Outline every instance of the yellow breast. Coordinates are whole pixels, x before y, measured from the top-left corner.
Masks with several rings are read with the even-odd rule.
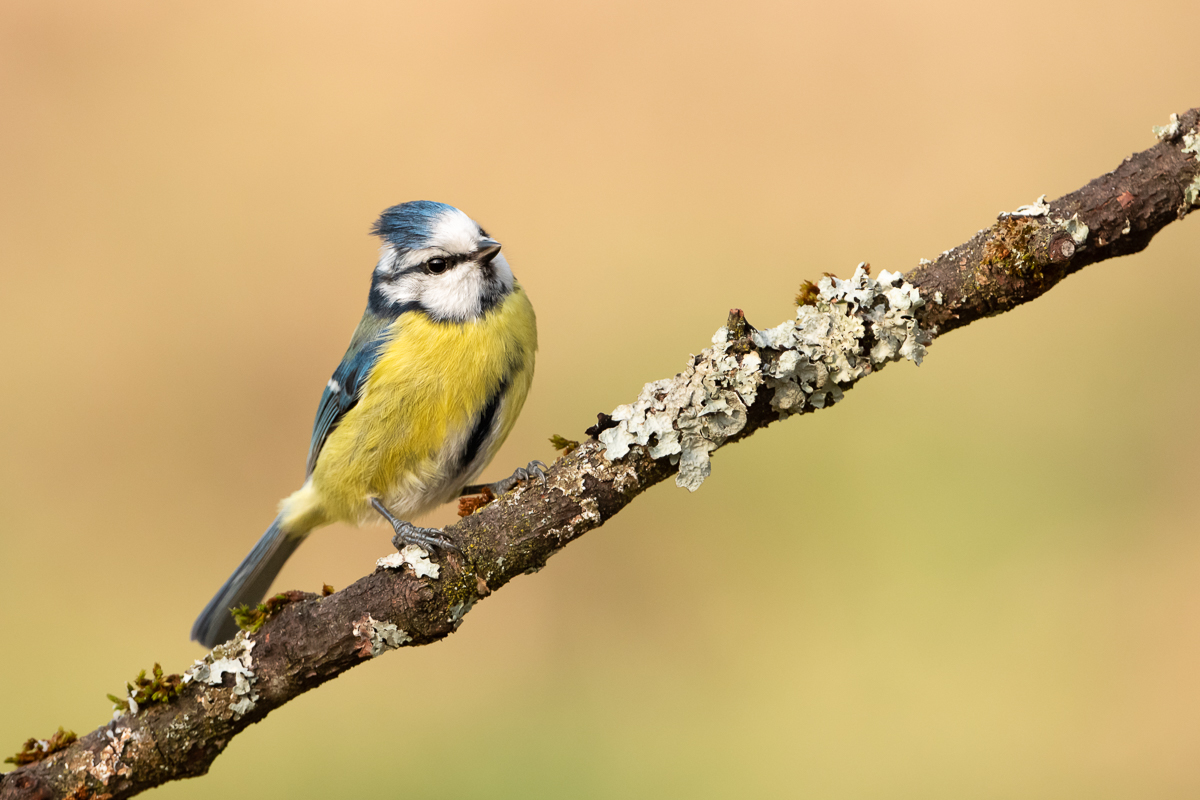
[[[480,318],[466,323],[439,323],[420,313],[404,313],[390,326],[390,339],[370,375],[357,405],[349,411],[326,441],[308,486],[285,501],[289,517],[304,516],[308,523],[320,524],[336,520],[356,522],[369,514],[369,497],[383,497],[399,516],[414,516],[456,495],[474,474],[453,474],[460,466],[458,456],[482,411],[504,386],[497,414],[500,432],[476,464],[476,474],[488,462],[515,422],[531,385],[536,347],[536,322],[531,304],[518,283],[502,304]]]

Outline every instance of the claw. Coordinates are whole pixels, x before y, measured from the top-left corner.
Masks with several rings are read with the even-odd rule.
[[[391,543],[400,551],[405,545],[417,545],[435,554],[439,549],[443,552],[450,550],[461,551],[457,545],[439,529],[417,527],[408,522],[400,520],[390,513],[378,498],[370,498],[371,505],[393,526],[395,533]]]
[[[486,487],[497,497],[504,494],[521,482],[527,481],[532,477],[536,477],[540,486],[545,486],[547,477],[546,472],[547,467],[542,461],[534,460],[525,467],[516,469],[510,477],[501,480],[490,484],[477,484],[464,487],[461,494],[465,496],[482,493]]]
[[[547,478],[546,473],[547,466],[539,460],[533,460],[527,465],[526,470],[536,476],[540,484],[544,486],[546,483]]]
[[[508,484],[505,488],[506,491],[518,482],[528,480],[532,477],[536,477],[540,485],[544,486],[546,483],[546,465],[542,462],[538,460],[533,460],[526,465],[526,467],[515,470],[512,476],[507,480]],[[498,494],[494,487],[506,481],[501,481],[493,485],[493,491]]]
[[[409,545],[416,545],[433,553],[453,550],[461,552],[456,544],[442,533],[440,529],[418,527],[402,520],[399,525],[395,527],[395,534],[392,540],[392,544],[398,551]]]

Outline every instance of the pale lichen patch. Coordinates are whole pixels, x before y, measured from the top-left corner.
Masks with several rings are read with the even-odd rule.
[[[452,624],[455,630],[461,626],[463,619],[472,608],[477,598],[471,597],[464,601],[457,603],[451,607],[448,621]]]
[[[613,486],[616,491],[623,494],[637,489],[640,485],[638,474],[635,468],[629,464],[617,464],[613,466]]]
[[[1193,131],[1184,135],[1183,140],[1184,146],[1181,152],[1190,153],[1198,160],[1200,160],[1200,133]]]
[[[709,454],[745,426],[748,406],[752,403],[762,382],[761,357],[753,352],[737,355],[729,353],[729,330],[723,327],[714,334],[712,347],[691,358],[687,369],[674,378],[646,384],[635,403],[618,407],[611,416],[618,425],[600,433],[598,438],[606,447],[605,455],[611,461],[623,458],[634,444],[646,446],[652,458],[667,458],[679,467],[676,484],[694,491],[710,473]]]
[[[1013,212],[1004,212],[999,216],[1033,217],[1046,216],[1050,213],[1050,207],[1046,200],[1046,195],[1042,194],[1033,204],[1024,205],[1019,207]]]
[[[776,390],[771,404],[783,417],[832,404],[842,399],[842,388],[888,362],[904,358],[920,364],[932,337],[916,323],[913,312],[925,303],[917,289],[903,280],[899,273],[881,272],[878,280],[872,279],[861,264],[849,281],[826,277],[819,285],[820,299],[817,304],[798,309],[797,319],[754,335],[754,344],[780,352],[765,368],[767,386]],[[864,358],[864,343],[874,340],[868,354]]]
[[[408,544],[399,551],[377,559],[376,565],[380,568],[401,569],[406,565],[410,566],[417,577],[429,577],[436,580],[439,576],[440,565],[431,561],[426,550],[417,545]]]
[[[615,464],[605,461],[593,442],[584,442],[568,456],[559,459],[547,476],[546,491],[559,490],[564,496],[574,498],[587,494],[589,480],[593,483],[610,482],[617,492],[622,493],[636,489],[641,485],[639,474],[635,466],[629,463]]]
[[[782,417],[834,403],[842,398],[842,389],[884,363],[904,358],[920,363],[931,337],[917,325],[913,311],[924,303],[917,290],[898,273],[882,272],[878,280],[871,278],[863,264],[848,281],[829,277],[820,280],[816,302],[798,306],[795,318],[769,330],[752,332],[750,340],[759,351],[731,352],[730,330],[723,327],[713,336],[712,347],[691,358],[687,368],[674,378],[646,384],[635,403],[618,407],[611,416],[617,425],[598,434],[610,462],[623,458],[634,445],[644,446],[652,458],[667,458],[679,467],[676,484],[694,491],[711,472],[710,454],[745,427],[748,411],[762,385],[774,390],[772,405]]]
[[[390,649],[396,649],[407,643],[412,641],[412,637],[404,630],[392,623],[383,623],[368,615],[353,624],[352,629],[352,636],[362,639],[356,651],[361,657],[375,657]]]
[[[1190,205],[1200,205],[1200,174],[1196,179],[1184,189],[1185,202]]]
[[[1160,141],[1168,141],[1178,136],[1181,128],[1181,123],[1177,113],[1171,113],[1168,124],[1160,126],[1152,126],[1152,131]]]
[[[231,642],[216,646],[204,659],[198,660],[183,675],[183,683],[195,682],[213,687],[222,685],[225,675],[232,675],[234,679],[232,694],[228,708],[236,715],[242,716],[254,708],[259,696],[253,689],[256,678],[253,668],[252,650],[257,643],[243,631],[239,632]]]
[[[580,504],[582,509],[581,513],[571,520],[572,524],[577,524],[588,523],[597,526],[601,523],[601,517],[597,501],[593,498],[584,498]]]
[[[131,773],[131,768],[121,760],[128,744],[134,739],[134,735],[129,727],[113,724],[104,730],[106,741],[102,749],[93,756],[89,751],[83,751],[80,756],[82,764],[72,763],[72,772],[85,771],[94,779],[106,786],[113,777],[128,777]]]
[[[1070,219],[1063,222],[1063,228],[1076,244],[1081,245],[1085,242],[1090,231],[1089,227],[1075,214]]]
[[[1194,130],[1184,135],[1183,139],[1184,143],[1183,152],[1192,154],[1196,160],[1200,162],[1200,132]],[[1185,206],[1200,205],[1200,174],[1184,189]],[[1187,211],[1181,210],[1181,215]]]

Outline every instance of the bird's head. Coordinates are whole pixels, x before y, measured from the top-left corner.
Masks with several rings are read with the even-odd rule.
[[[369,304],[372,311],[381,315],[394,316],[407,311],[422,311],[436,321],[465,322],[479,317],[498,304],[513,288],[513,274],[500,250],[501,244],[492,238],[474,221],[452,205],[428,201],[414,201],[387,208],[372,229],[383,241],[381,257],[373,275]]]

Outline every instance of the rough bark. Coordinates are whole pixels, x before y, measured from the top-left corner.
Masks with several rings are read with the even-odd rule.
[[[945,303],[927,305],[919,316],[924,326],[934,327],[939,335],[987,316],[998,314],[1042,295],[1065,277],[1092,263],[1141,251],[1164,226],[1187,215],[1194,207],[1195,195],[1185,201],[1189,186],[1194,193],[1199,162],[1194,134],[1200,109],[1193,109],[1179,116],[1177,132],[1149,149],[1126,158],[1116,169],[1095,179],[1078,190],[1050,202],[1048,216],[1003,219],[932,262],[919,267],[906,276],[927,298],[940,290]],[[1051,219],[1069,219],[1076,215],[1090,229],[1086,240],[1079,245]]]
[[[419,577],[412,569],[379,569],[341,591],[325,597],[297,593],[256,632],[215,649],[209,660],[168,704],[146,704],[36,762],[0,776],[0,798],[125,798],[167,781],[204,774],[234,735],[300,694],[391,648],[434,642],[452,633],[471,606],[518,575],[540,569],[554,552],[610,518],[643,491],[679,470],[668,457],[652,458],[646,446],[634,445],[627,455],[610,462],[603,443],[593,437],[552,465],[545,485],[525,484],[446,530],[463,549],[441,558],[439,577]],[[926,302],[912,312],[928,339],[1039,297],[1068,275],[1094,262],[1143,250],[1159,230],[1192,211],[1200,185],[1199,109],[1192,109],[1153,147],[1126,159],[1116,170],[1049,204],[1002,217],[968,241],[904,276]],[[780,418],[772,382],[765,379],[739,413],[738,424],[712,445],[739,440]],[[767,369],[779,356],[755,341],[754,332],[737,311],[729,317],[726,351],[744,368],[747,354],[755,353]],[[603,417],[595,433],[612,424]]]

